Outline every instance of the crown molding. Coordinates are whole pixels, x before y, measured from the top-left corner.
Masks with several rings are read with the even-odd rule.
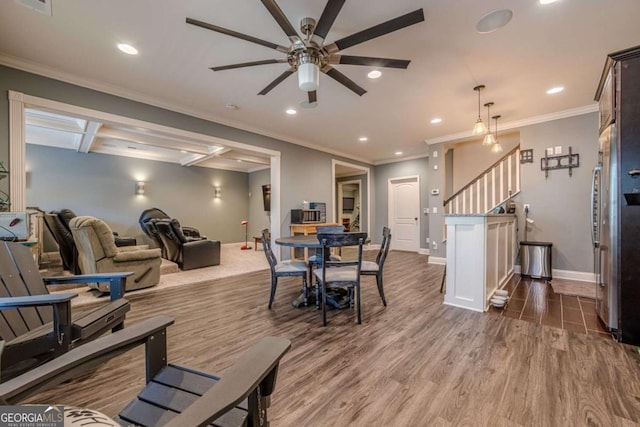
[[[373,165],[377,166],[378,165],[389,164],[394,163],[411,160],[422,158],[429,157],[429,156],[430,155],[427,153],[416,155],[404,157],[391,159],[387,159],[374,162]]]
[[[253,133],[296,145],[363,163],[374,164],[372,159],[357,158],[352,155],[335,150],[323,148],[309,142],[292,138],[287,136],[242,123],[212,116],[207,112],[192,109],[180,104],[166,101],[140,93],[88,79],[38,63],[17,58],[0,52],[0,64],[5,66],[78,86],[112,95],[201,119],[218,124]]]
[[[598,104],[594,104],[547,114],[501,124],[501,131],[505,131],[513,129],[518,129],[522,127],[537,124],[586,114],[596,112],[598,111]],[[463,140],[477,137],[472,134],[472,130],[443,136],[424,140],[427,145],[431,145],[440,143]]]

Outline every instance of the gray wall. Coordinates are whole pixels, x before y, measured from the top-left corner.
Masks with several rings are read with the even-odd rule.
[[[557,269],[584,272],[593,272],[593,254],[590,233],[590,210],[591,172],[597,161],[598,143],[598,113],[592,113],[570,118],[529,126],[521,129],[521,149],[533,149],[534,162],[522,165],[521,172],[522,192],[516,199],[518,207],[520,229],[519,234],[521,240],[524,235],[524,221],[522,213],[522,203],[530,204],[529,216],[536,222],[529,226],[527,240],[553,242],[553,268]],[[544,148],[560,145],[563,147],[563,154],[567,154],[569,145],[580,157],[580,167],[573,170],[573,177],[569,176],[567,169],[549,171],[548,179],[540,168],[540,158],[544,156]]]
[[[380,243],[381,239],[382,227],[388,225],[388,181],[393,178],[416,175],[419,176],[420,186],[420,219],[421,223],[420,238],[420,248],[427,248],[426,239],[429,234],[430,225],[428,215],[422,214],[424,208],[429,206],[430,183],[429,166],[429,159],[426,157],[416,159],[374,166],[375,172],[373,180],[376,191],[376,197],[374,206],[375,218],[372,219],[373,226],[371,230],[372,238],[372,242],[376,243]]]
[[[13,90],[27,94],[141,120],[261,147],[281,152],[281,218],[277,219],[280,223],[281,233],[286,236],[289,232],[290,209],[301,207],[302,200],[326,201],[328,211],[333,210],[332,191],[332,158],[357,163],[352,160],[339,157],[258,134],[134,101],[0,65],[0,93],[4,100],[0,104],[0,160],[7,162],[9,133],[7,90]],[[6,186],[6,179],[0,185]]]
[[[76,214],[96,216],[106,221],[113,230],[127,236],[137,237],[139,242],[150,243],[139,227],[138,218],[143,209],[158,207],[184,225],[196,227],[210,239],[220,240],[224,243],[244,241],[244,231],[240,224],[240,219],[249,219],[249,183],[248,174],[193,166],[188,168],[175,164],[94,153],[84,154],[70,150],[27,144],[26,157],[28,179],[26,196],[27,206],[38,206],[45,210],[71,208]],[[134,195],[134,188],[136,180],[146,181],[145,195]],[[214,184],[222,188],[222,198],[214,198]]]
[[[445,165],[450,157],[445,156],[445,144],[429,145],[428,173],[427,171],[428,181],[427,192],[429,212],[428,217],[429,231],[428,236],[430,240],[429,249],[429,254],[430,258],[446,258],[446,252],[443,233],[444,218],[443,213],[443,207],[445,180],[446,172]],[[431,195],[431,190],[438,190],[439,194],[435,195]],[[438,212],[432,212],[435,207]],[[437,246],[437,248],[434,247],[434,241]]]
[[[524,238],[524,226],[523,203],[530,204],[530,218],[536,222],[529,226],[527,240],[553,242],[552,260],[554,269],[588,273],[593,272],[593,256],[590,232],[590,209],[591,171],[597,161],[598,139],[598,113],[582,115],[520,128],[520,146],[522,150],[533,149],[534,162],[521,165],[521,192],[515,199],[517,207],[520,241]],[[563,154],[567,154],[569,145],[580,157],[580,167],[573,170],[573,176],[569,178],[568,169],[550,171],[547,179],[540,169],[540,158],[544,156],[545,147],[563,146]],[[430,145],[430,186],[436,189],[447,172],[433,171],[433,165],[439,161],[441,157],[433,158],[433,151],[442,151],[442,144]],[[444,220],[444,216],[430,214],[430,227],[432,240],[441,239]],[[438,251],[430,250],[432,256],[447,257],[443,244]],[[432,196],[431,201],[437,203],[440,212],[442,204],[442,198]],[[460,156],[455,158],[454,169],[460,166]]]
[[[269,184],[270,182],[270,169],[266,169],[260,171],[249,173],[249,209],[250,213],[249,222],[249,240],[254,236],[258,237],[261,236],[261,231],[266,228],[270,228],[270,213],[264,211],[264,207],[262,193],[262,185]]]

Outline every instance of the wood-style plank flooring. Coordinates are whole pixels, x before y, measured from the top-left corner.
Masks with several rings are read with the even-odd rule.
[[[574,332],[600,336],[612,339],[602,322],[598,318],[594,299],[582,297],[555,293],[549,282],[537,279],[525,278],[515,275],[512,279],[504,288],[509,291],[510,298],[508,303],[504,309],[491,307],[489,313],[497,313],[512,318],[564,329]]]
[[[169,361],[214,373],[230,365],[238,355],[266,334],[288,337],[293,347],[283,360],[270,410],[271,426],[622,426],[640,424],[640,364],[636,349],[607,339],[497,315],[444,306],[439,291],[443,267],[427,264],[427,256],[391,251],[385,267],[385,288],[389,306],[383,308],[372,276],[363,280],[363,325],[357,325],[350,310],[330,312],[328,327],[322,328],[320,314],[313,308],[295,309],[289,303],[297,296],[301,282],[295,278],[281,280],[273,309],[268,311],[269,274],[267,270],[203,285],[187,286],[150,294],[129,296],[133,308],[126,322],[131,323],[159,313],[175,316],[176,324],[169,329]],[[114,416],[145,382],[141,348],[110,361],[94,373],[31,398],[31,403],[64,403],[93,408]]]

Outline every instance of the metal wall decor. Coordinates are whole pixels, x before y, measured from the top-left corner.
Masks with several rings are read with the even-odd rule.
[[[521,150],[520,153],[520,159],[519,159],[521,164],[528,163],[533,163],[533,149],[528,149],[526,150]]]
[[[570,154],[566,155],[552,156],[547,156],[545,149],[545,156],[541,160],[541,170],[545,171],[545,178],[548,178],[548,170],[563,169],[569,169],[569,176],[572,177],[572,169],[579,167],[579,154],[575,153],[576,154],[572,153],[572,149],[570,145],[568,148]]]

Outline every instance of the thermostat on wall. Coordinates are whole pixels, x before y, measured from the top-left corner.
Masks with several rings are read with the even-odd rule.
[[[431,191],[431,195],[438,195],[440,194],[439,189],[432,189]]]

